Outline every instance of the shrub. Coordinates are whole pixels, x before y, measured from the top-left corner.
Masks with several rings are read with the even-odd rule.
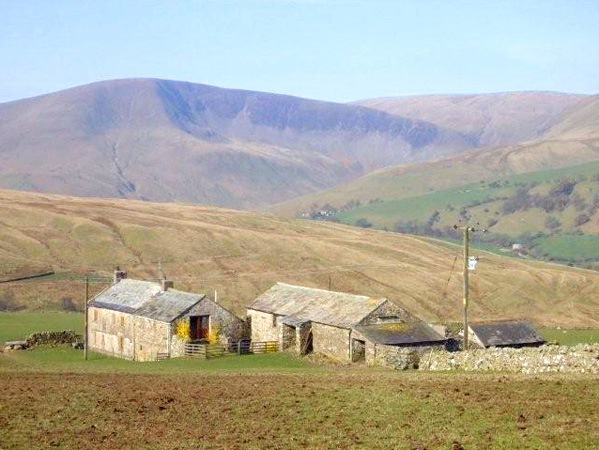
[[[554,217],[551,216],[547,218],[545,222],[545,226],[547,229],[554,230],[560,227],[561,225],[560,221],[558,220]]]
[[[494,218],[490,218],[492,219],[489,219],[488,224],[488,228],[490,228],[497,224],[498,222],[498,220]]]
[[[590,219],[588,215],[584,213],[582,213],[576,217],[574,222],[575,226],[581,226],[588,222],[589,222]]]
[[[64,297],[62,298],[61,299],[61,308],[66,311],[73,312],[80,311],[81,309],[74,301],[72,297]]]
[[[572,194],[576,185],[576,182],[568,179],[561,179],[554,183],[554,186],[549,190],[549,195],[553,197],[562,196],[568,196]]]
[[[529,189],[525,187],[520,187],[517,191],[513,196],[508,198],[503,204],[501,208],[503,214],[505,215],[513,213],[520,210],[526,210],[534,205],[535,197],[529,194]]]
[[[187,342],[191,339],[191,331],[189,321],[184,319],[180,319],[182,320],[177,321],[175,327],[175,334],[184,341]]]
[[[427,224],[429,227],[433,227],[440,219],[440,215],[439,211],[435,210],[429,218],[427,222]]]
[[[587,207],[587,205],[585,201],[579,194],[576,193],[571,196],[570,201],[570,202],[578,212],[584,211]]]
[[[366,219],[365,218],[361,218],[357,220],[355,224],[360,227],[365,228],[371,228],[373,224]]]
[[[11,291],[0,294],[0,311],[18,311],[24,309],[24,306],[17,304],[14,298],[14,294]]]
[[[218,326],[213,324],[210,328],[208,339],[210,344],[217,344],[219,341],[219,336],[220,330]]]

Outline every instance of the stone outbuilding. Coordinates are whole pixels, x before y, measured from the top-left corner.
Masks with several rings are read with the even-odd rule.
[[[404,309],[385,298],[377,298],[286,284],[277,283],[253,302],[248,309],[248,316],[251,326],[251,337],[253,341],[278,341],[280,349],[293,351],[301,355],[312,352],[342,361],[356,361],[365,360],[369,364],[375,364],[377,351],[384,347],[420,347],[444,344],[445,339],[427,325],[419,321]]]
[[[183,356],[184,342],[177,334],[177,326],[181,321],[189,324],[191,341],[207,340],[209,336],[216,337],[220,343],[234,342],[248,336],[246,322],[202,294],[189,293],[173,289],[172,283],[165,280],[161,283],[127,279],[124,272],[120,271],[115,274],[115,283],[88,302],[88,348],[93,351],[130,360],[143,361],[155,360],[159,357],[172,357]]]
[[[513,347],[517,348],[524,347],[536,347],[544,344],[545,340],[531,324],[524,320],[501,320],[503,321],[483,322],[475,322],[470,324],[469,329],[472,343],[481,348],[498,347]]]

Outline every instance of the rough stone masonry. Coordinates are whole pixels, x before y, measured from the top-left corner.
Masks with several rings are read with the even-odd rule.
[[[513,372],[531,374],[559,372],[560,373],[599,374],[599,344],[582,344],[573,347],[549,345],[536,348],[500,348],[480,349],[457,352],[431,351],[420,355],[418,366],[419,370],[439,371],[449,371],[453,370],[466,371],[482,371]]]

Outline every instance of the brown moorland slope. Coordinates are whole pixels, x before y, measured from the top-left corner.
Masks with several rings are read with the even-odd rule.
[[[60,272],[53,278],[0,285],[0,298],[4,305],[23,306],[32,309],[57,309],[66,297],[80,304],[83,293],[81,274],[93,272],[98,276],[109,277],[114,266],[120,263],[132,276],[148,279],[158,278],[157,263],[162,260],[165,273],[179,288],[208,293],[218,290],[219,301],[241,314],[252,299],[277,281],[326,288],[330,282],[334,290],[386,297],[403,304],[419,316],[432,321],[453,321],[461,319],[461,277],[451,269],[461,249],[452,245],[410,236],[319,222],[284,219],[262,214],[181,204],[161,204],[138,201],[79,198],[0,190],[0,265],[4,279],[16,273],[25,273],[52,267]],[[478,270],[472,274],[472,318],[528,317],[544,325],[599,326],[599,276],[594,272],[537,262],[529,262],[482,253]],[[94,285],[95,291],[104,285]]]
[[[232,207],[255,208],[330,187],[379,167],[411,161],[422,161],[472,148],[472,144],[458,133],[423,121],[408,119],[360,106],[317,101],[282,95],[221,88],[199,84],[153,79],[130,79],[100,82],[30,99],[0,104],[0,187],[72,195],[192,202]]]
[[[477,147],[501,146],[538,138],[553,125],[562,113],[586,100],[588,95],[541,91],[514,92],[481,94],[426,95],[366,99],[354,103],[404,117],[423,120],[443,126],[465,134],[475,142]]]

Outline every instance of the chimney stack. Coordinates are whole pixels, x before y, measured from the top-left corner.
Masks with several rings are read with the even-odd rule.
[[[169,289],[174,287],[174,285],[173,281],[168,280],[165,278],[163,278],[162,281],[162,290],[166,292]]]
[[[122,270],[117,266],[114,272],[114,275],[113,284],[116,284],[122,280],[127,278],[127,272]]]

